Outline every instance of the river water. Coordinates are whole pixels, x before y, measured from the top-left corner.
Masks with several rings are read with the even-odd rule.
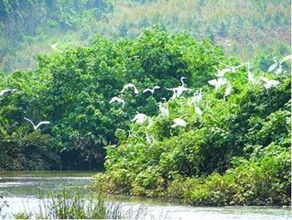
[[[0,195],[3,195],[3,199],[0,199],[0,219],[11,219],[14,214],[21,212],[32,213],[37,215],[48,200],[47,195],[52,192],[61,192],[65,188],[69,188],[80,191],[85,197],[93,193],[88,189],[84,189],[86,185],[90,184],[92,180],[91,176],[95,173],[83,172],[0,172]],[[120,209],[119,213],[122,218],[131,219],[192,219],[207,220],[220,219],[260,219],[264,220],[287,219],[291,219],[291,208],[267,207],[251,207],[247,206],[219,207],[194,207],[163,203],[157,200],[153,200],[137,198],[121,197],[117,197],[109,196],[107,200],[106,205],[111,208],[114,203]]]

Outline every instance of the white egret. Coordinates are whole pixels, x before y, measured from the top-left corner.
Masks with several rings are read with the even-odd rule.
[[[0,97],[13,92],[17,90],[18,89],[12,89],[8,88],[6,89],[5,89],[1,91],[0,92]]]
[[[147,120],[147,116],[145,114],[137,112],[137,113],[133,119],[130,121],[135,122],[138,124],[142,124]]]
[[[230,95],[232,90],[232,87],[230,83],[228,83],[226,88],[225,91],[224,96],[226,97]]]
[[[180,118],[176,118],[173,120],[174,124],[170,127],[174,128],[179,127],[186,127],[187,125],[187,123],[185,122],[186,121]]]
[[[257,81],[251,71],[248,69],[248,78],[249,82],[252,82],[250,83],[255,84]]]
[[[225,73],[230,72],[234,72],[232,73],[236,72],[237,69],[248,64],[249,63],[245,63],[237,66],[231,66],[223,63],[219,61],[219,63],[228,67],[228,68],[221,70],[222,73],[221,74],[222,76],[217,76],[219,77],[223,77]],[[222,74],[223,72],[223,75]]]
[[[283,71],[282,65],[281,65],[276,69],[275,73],[276,75],[280,75]]]
[[[151,92],[153,95],[155,91],[155,89],[159,89],[161,87],[159,86],[154,86],[154,88],[152,89],[148,88],[142,91],[144,92],[142,93]]]
[[[195,106],[195,111],[198,115],[202,115],[203,113],[201,109],[197,106]]]
[[[58,46],[57,48],[57,43],[55,43],[51,45],[51,49],[55,51],[59,51]]]
[[[29,119],[25,117],[24,118],[24,119],[31,123],[35,131],[39,129],[38,128],[42,125],[51,123],[48,121],[42,121],[40,122],[36,125]]]
[[[280,64],[284,63],[285,61],[290,60],[291,62],[292,58],[292,55],[287,55],[289,56],[285,56],[280,62]]]
[[[191,90],[192,89],[189,89],[183,86],[178,86],[180,87],[172,88],[167,88],[165,89],[173,92],[173,96],[170,98],[173,99],[177,98],[181,96],[183,92]]]
[[[229,72],[233,71],[229,68],[227,68],[220,70],[216,68],[217,72],[217,77],[224,77],[224,74],[228,72]]]
[[[273,61],[274,59],[274,63],[269,67],[267,72],[271,72],[274,71],[279,64],[276,60],[274,56]]]
[[[268,89],[272,87],[277,86],[280,82],[276,80],[271,80],[265,77],[263,77],[259,78],[263,81],[264,81],[264,86],[267,90]]]
[[[202,92],[200,91],[196,91],[194,94],[193,98],[192,96],[192,101],[196,103],[199,103],[202,99]]]
[[[228,82],[226,78],[217,78],[219,79],[210,80],[207,82],[211,85],[216,87],[214,88],[217,89],[224,85]]]
[[[183,76],[183,77],[180,78],[181,84],[184,88],[185,86],[185,84],[183,80],[187,78]]]
[[[168,108],[166,108],[163,104],[159,102],[158,104],[159,106],[160,112],[161,110],[162,115],[168,117],[169,116],[169,112]]]
[[[125,105],[125,101],[121,98],[117,97],[113,97],[110,101],[109,103],[111,104],[111,103],[115,102],[122,103],[123,108]]]
[[[151,144],[152,140],[150,135],[147,133],[146,134],[146,143]]]
[[[122,94],[126,89],[131,88],[132,88],[135,94],[138,94],[139,92],[135,85],[132,83],[131,83],[124,85],[124,86],[121,92]]]

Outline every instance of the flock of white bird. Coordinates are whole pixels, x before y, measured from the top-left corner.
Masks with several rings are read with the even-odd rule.
[[[250,72],[249,62],[238,66],[230,66],[226,64],[219,62],[222,66],[223,65],[227,67],[221,70],[217,69],[217,79],[213,79],[208,81],[210,85],[214,86],[215,90],[220,88],[226,84],[224,95],[226,97],[230,95],[232,91],[232,87],[230,82],[225,78],[225,74],[230,73],[235,73],[237,69],[247,65],[248,73],[248,79],[250,83],[256,84],[262,81],[266,89],[270,89],[272,87],[277,86],[280,82],[276,80],[266,78],[262,76],[258,79]],[[175,99],[180,97],[184,92],[188,91],[192,91],[194,89],[187,88],[184,82],[185,77],[180,77],[181,85],[177,87],[173,88],[165,88],[166,90],[174,92],[171,99]],[[286,61],[290,60],[291,62],[292,55],[288,55],[278,62],[274,58],[274,64],[271,65],[268,70],[269,73],[274,73],[278,75],[282,74],[283,72],[282,64]],[[198,115],[202,115],[203,111],[199,108],[198,104],[202,99],[202,92],[196,90],[191,100],[194,106],[195,111]],[[142,124],[148,119],[147,115],[137,112],[131,121],[138,124]],[[174,118],[172,128],[183,127],[187,127],[187,122],[183,119],[179,118]],[[130,83],[125,85],[121,91],[121,94],[125,92],[128,89],[132,89],[135,95],[139,94],[139,90],[137,88],[133,83]],[[41,125],[45,125],[51,123],[48,121],[40,121],[37,125],[31,120],[25,117],[23,118],[30,123],[35,131],[37,131]],[[166,104],[159,102],[158,104],[160,112],[163,116],[168,117],[169,115],[169,110]],[[8,88],[0,91],[0,97],[6,96],[18,90],[15,89]],[[116,96],[111,99],[109,103],[111,104],[115,102],[121,103],[123,108],[125,105],[125,100],[117,96]],[[156,89],[157,90],[162,88],[159,86],[155,86],[152,88],[143,89],[143,93],[149,93],[154,94]],[[161,98],[165,101],[167,99]]]
[[[212,86],[214,86],[215,90],[220,88],[225,85],[224,97],[228,97],[232,92],[232,88],[231,84],[225,76],[225,74],[230,73],[236,73],[237,69],[242,67],[247,66],[248,72],[248,79],[250,83],[255,84],[263,82],[266,89],[270,89],[272,87],[277,86],[280,82],[276,80],[266,78],[262,76],[257,79],[251,72],[249,63],[245,63],[237,66],[232,66],[219,62],[222,65],[227,67],[221,70],[217,69],[217,78],[207,81]],[[188,91],[192,91],[194,89],[187,88],[184,80],[187,77],[180,77],[181,85],[177,87],[173,88],[165,88],[166,90],[174,92],[171,99],[175,99],[180,97],[184,92]],[[283,72],[282,64],[286,61],[291,59],[291,55],[285,57],[278,63],[274,58],[274,63],[269,67],[268,72],[278,75],[282,74]],[[191,103],[193,103],[196,114],[202,116],[203,112],[198,105],[202,99],[202,91],[196,91],[191,99]],[[142,124],[148,119],[147,115],[137,112],[131,121],[138,124]],[[183,127],[187,127],[187,122],[183,119],[179,118],[174,118],[172,128]],[[160,112],[163,116],[168,117],[169,115],[169,110],[165,103],[158,102]],[[134,94],[139,94],[139,90],[137,88],[133,83],[129,83],[124,86],[121,92],[121,94],[127,89],[133,89]],[[110,100],[110,104],[116,102],[121,103],[123,108],[125,105],[125,100],[117,96],[115,96]],[[156,87],[144,89],[143,93],[148,93],[154,94],[156,89],[157,90],[162,88],[159,86],[154,86]],[[163,98],[165,101],[167,99]]]

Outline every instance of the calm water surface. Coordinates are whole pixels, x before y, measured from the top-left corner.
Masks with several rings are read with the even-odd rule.
[[[0,172],[0,194],[4,196],[0,203],[0,208],[5,200],[5,205],[0,212],[0,219],[11,219],[13,214],[21,212],[29,212],[37,214],[44,204],[48,201],[46,198],[50,193],[61,191],[65,188],[70,188],[80,192],[86,197],[92,196],[92,192],[84,186],[91,184],[92,180],[91,176],[95,174],[91,172]],[[117,204],[123,218],[146,219],[211,219],[261,219],[265,220],[284,219],[291,219],[291,212],[290,208],[265,207],[195,207],[162,203],[157,200],[152,200],[123,197],[116,197],[110,196],[107,203],[109,207],[113,204]]]

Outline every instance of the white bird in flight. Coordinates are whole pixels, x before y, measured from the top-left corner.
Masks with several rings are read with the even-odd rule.
[[[191,90],[191,89],[186,88],[185,85],[184,81],[183,80],[187,78],[185,77],[181,77],[180,80],[182,85],[178,87],[174,88],[167,88],[165,89],[173,92],[173,96],[170,98],[173,99],[177,98],[181,96],[183,92]]]
[[[6,89],[5,89],[1,91],[0,92],[0,97],[13,92],[17,90],[18,89],[12,89],[8,88]]]
[[[207,82],[211,85],[216,87],[214,88],[217,89],[226,84],[227,83],[227,79],[225,78],[217,78],[219,79],[210,80]]]
[[[227,68],[218,71],[218,68],[217,71],[218,72],[217,75],[219,77],[223,77],[225,73],[230,72],[234,73],[234,71],[235,73],[237,69],[243,66],[247,65],[247,63],[242,64],[237,66],[231,66],[223,63],[219,61],[220,64],[227,66]]]
[[[39,129],[38,128],[42,125],[51,123],[48,121],[42,121],[40,122],[36,125],[29,119],[25,117],[24,118],[24,119],[31,123],[35,131]]]
[[[272,87],[277,86],[280,82],[276,80],[271,80],[265,77],[261,77],[260,79],[264,82],[264,86],[267,90],[268,89]]]
[[[125,105],[125,101],[121,98],[117,97],[113,97],[110,101],[109,103],[111,104],[111,103],[115,102],[122,103],[123,108]]]
[[[273,61],[274,59],[274,63],[269,67],[267,72],[271,72],[274,71],[279,64],[276,60],[274,56]]]
[[[126,89],[131,88],[132,88],[135,94],[138,94],[139,92],[135,85],[132,83],[131,83],[124,85],[124,86],[121,92],[122,94]]]
[[[174,124],[170,127],[174,128],[179,127],[186,127],[187,125],[187,123],[185,122],[186,121],[180,118],[176,118],[173,120]]]
[[[169,112],[168,108],[167,108],[160,102],[158,103],[159,107],[160,111],[161,111],[162,115],[168,117],[169,116]]]
[[[280,64],[284,63],[285,61],[290,60],[291,62],[292,58],[292,55],[287,55],[289,56],[285,56],[280,62]]]
[[[161,87],[159,86],[154,86],[154,88],[152,89],[148,88],[144,90],[143,89],[143,93],[150,92],[153,94],[154,94],[155,89],[159,89]]]
[[[147,116],[145,114],[137,112],[137,113],[131,121],[134,122],[136,122],[138,124],[142,124],[147,120]]]

